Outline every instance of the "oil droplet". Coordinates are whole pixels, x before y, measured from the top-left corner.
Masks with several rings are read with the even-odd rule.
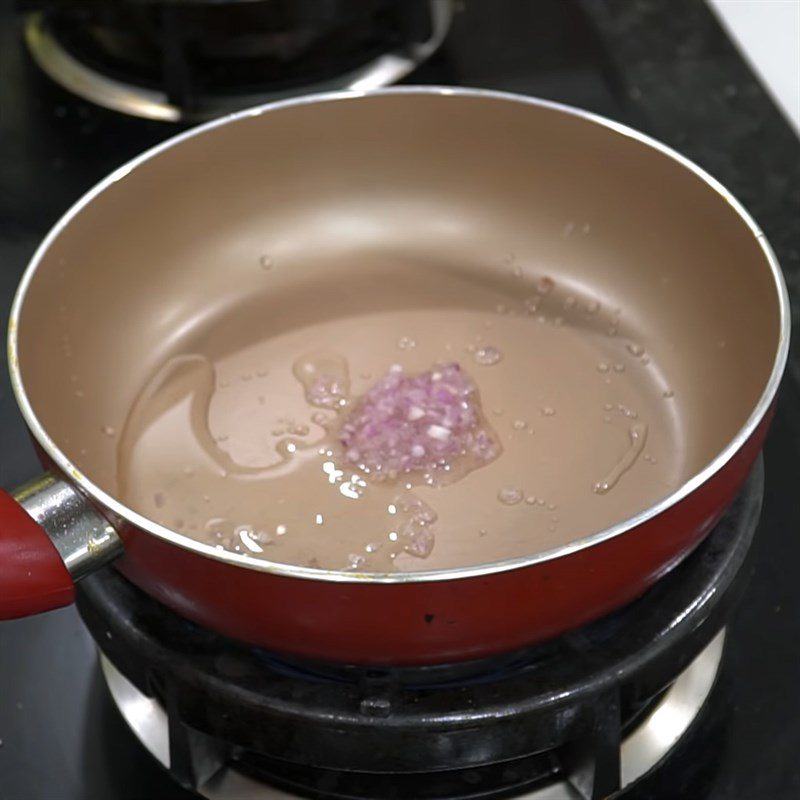
[[[541,415],[547,417],[551,417],[555,415],[555,409],[551,407],[547,406],[541,409]]]
[[[591,230],[591,226],[589,223],[585,223],[581,228],[581,232],[583,235],[587,235]]]
[[[610,368],[609,364],[605,362],[600,362],[597,364],[597,368],[598,372],[603,373],[608,373]]]
[[[115,429],[111,425],[106,425],[102,427],[102,431],[106,436],[113,437],[116,433]]]
[[[536,287],[536,291],[540,294],[544,295],[549,293],[553,289],[555,285],[555,281],[551,277],[547,276],[542,276],[537,282]]]
[[[667,389],[663,391],[662,396],[667,399],[673,398],[674,396],[674,391],[671,389]]]
[[[609,403],[605,403],[604,406],[604,410],[609,411],[613,410],[614,407],[613,404]]]
[[[512,427],[516,430],[524,430],[527,426],[527,422],[521,419],[517,419],[513,421]]]
[[[621,373],[625,371],[625,367],[624,364],[620,363],[615,363],[613,366],[614,371],[618,373]]]
[[[273,266],[273,262],[271,258],[267,255],[262,255],[259,260],[259,263],[262,269],[266,270],[270,270]]]
[[[626,345],[628,351],[635,357],[641,357],[644,353],[644,347],[636,342],[631,342]]]
[[[506,314],[508,311],[508,307],[504,304],[500,303],[496,305],[495,309],[498,314]]]
[[[247,525],[242,525],[235,528],[234,532],[241,542],[247,549],[250,553],[259,553],[263,552],[263,549],[256,539],[254,532],[251,526]]]
[[[576,298],[570,295],[565,298],[563,305],[565,309],[573,308],[576,304]]]
[[[280,524],[276,526],[275,531],[278,536],[282,536],[286,534],[288,530],[286,525],[284,524]]]
[[[491,366],[496,364],[503,359],[503,353],[497,348],[491,345],[487,345],[481,347],[476,350],[473,356],[476,363],[483,366]]]
[[[412,349],[416,346],[416,341],[408,336],[403,336],[398,339],[397,344],[398,347],[403,350]]]
[[[620,459],[603,479],[594,484],[593,491],[597,494],[605,494],[613,488],[624,474],[631,468],[641,454],[646,442],[648,427],[644,424],[634,424],[629,430],[629,447]]]
[[[525,498],[525,503],[532,506],[537,504],[537,499],[534,495],[530,495]]]
[[[254,530],[249,534],[251,539],[257,542],[262,545],[267,545],[273,543],[273,539],[271,535],[266,531],[262,529]]]
[[[74,393],[75,397],[80,398],[84,398],[85,394],[82,390],[78,389],[76,389]]]
[[[502,408],[497,407],[492,409],[492,413],[497,416],[501,416],[504,412]]]
[[[346,360],[337,354],[329,353],[311,353],[297,360],[293,366],[293,374],[303,386],[307,403],[321,408],[338,409],[346,405],[349,394],[349,372]]]
[[[610,416],[606,415],[604,415],[603,418],[603,422],[606,423],[611,423],[612,420]]]
[[[488,531],[489,530],[481,528],[483,529],[479,529],[479,536],[482,537],[486,536],[488,533]]]
[[[523,492],[519,488],[513,487],[503,487],[498,492],[498,500],[505,505],[515,505],[521,502],[524,496]]]
[[[297,444],[293,441],[284,439],[277,443],[275,448],[276,452],[282,456],[286,460],[297,451]]]
[[[359,569],[364,565],[365,561],[365,557],[359,554],[350,554],[348,557],[348,564],[351,569]]]
[[[587,303],[586,308],[587,313],[591,314],[595,314],[600,308],[600,303],[594,300]]]

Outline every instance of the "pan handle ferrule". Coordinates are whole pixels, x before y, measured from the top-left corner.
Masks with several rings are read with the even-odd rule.
[[[73,581],[77,581],[120,555],[123,549],[122,541],[113,527],[76,488],[66,481],[49,472],[14,491],[12,496],[43,530],[48,535],[62,559]]]

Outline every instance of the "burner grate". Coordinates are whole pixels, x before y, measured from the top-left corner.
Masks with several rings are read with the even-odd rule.
[[[209,800],[297,800],[302,797],[323,798],[330,800],[369,800],[413,797],[417,800],[499,800],[504,797],[519,800],[593,800],[602,796],[600,783],[587,782],[585,774],[566,775],[562,765],[551,752],[474,769],[400,775],[356,775],[291,764],[248,754],[234,754],[221,768],[214,765],[205,779],[195,770],[193,779],[183,781]],[[664,693],[651,703],[620,742],[619,785],[627,788],[659,764],[698,718],[715,682],[723,652],[724,634],[720,633]],[[115,704],[135,735],[160,763],[179,775],[179,761],[171,760],[169,722],[164,709],[154,700],[140,693],[106,658],[101,657],[102,669]]]
[[[27,18],[26,39],[35,61],[57,83],[98,105],[138,116],[164,120],[202,120],[283,97],[332,89],[372,89],[398,81],[437,50],[447,33],[452,15],[452,0],[333,0],[323,3],[306,0],[234,0],[225,3],[123,0],[113,4],[97,0],[75,3],[51,0],[27,5],[39,8]]]

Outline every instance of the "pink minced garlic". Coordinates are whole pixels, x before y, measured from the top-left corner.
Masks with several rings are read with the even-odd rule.
[[[363,395],[343,422],[340,434],[346,460],[376,480],[395,479],[401,476],[412,476],[408,482],[424,482],[432,485],[448,483],[497,457],[501,449],[483,418],[477,386],[457,363],[446,363],[415,375],[406,374],[396,364]]]

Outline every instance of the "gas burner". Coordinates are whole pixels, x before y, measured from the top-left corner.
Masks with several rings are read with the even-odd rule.
[[[181,784],[215,800],[256,798],[267,800],[307,797],[347,800],[410,797],[420,800],[515,798],[530,800],[595,800],[615,796],[658,765],[691,725],[711,690],[723,652],[724,628],[750,575],[746,563],[757,524],[763,493],[763,468],[760,460],[733,506],[697,550],[655,584],[644,596],[620,611],[556,639],[513,654],[464,664],[376,669],[302,662],[230,640],[190,623],[149,598],[111,569],[84,579],[79,592],[78,609],[102,652],[101,665],[114,701],[137,737]]]
[[[646,716],[620,743],[620,759],[621,785],[626,788],[654,768],[680,740],[699,714],[713,687],[722,658],[725,634],[722,630],[680,675],[651,708]],[[157,761],[169,771],[170,767],[169,719],[162,705],[142,693],[115,668],[107,658],[101,656],[101,668],[113,701],[133,733]],[[195,788],[200,795],[208,800],[297,800],[298,796],[264,783],[233,766],[222,769]],[[513,795],[517,800],[579,800],[581,790],[567,780],[555,780],[540,788]],[[508,779],[513,780],[513,767],[504,766]],[[469,790],[469,773],[464,773],[464,789]],[[482,793],[473,797],[489,797]]]
[[[450,26],[453,9],[452,0],[339,0],[323,3],[312,0],[228,0],[224,2],[157,0],[142,2],[127,0],[111,4],[98,0],[76,3],[48,0],[26,19],[25,38],[35,61],[48,76],[68,90],[100,106],[136,116],[167,121],[200,121],[281,98],[328,90],[370,90],[399,81],[438,50]]]

